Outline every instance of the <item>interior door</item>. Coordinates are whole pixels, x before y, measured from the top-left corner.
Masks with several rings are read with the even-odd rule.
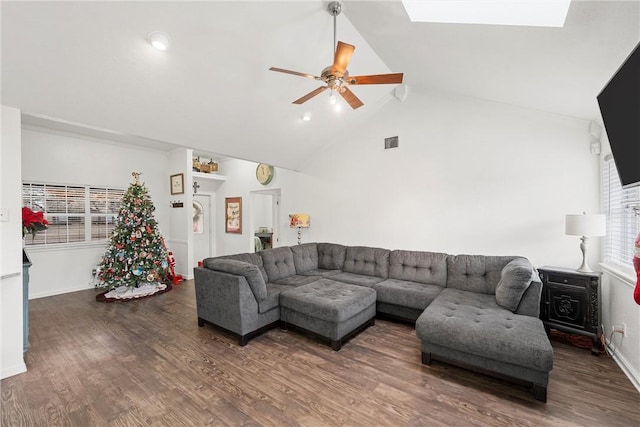
[[[194,263],[196,266],[198,262],[212,256],[212,252],[211,213],[211,196],[202,194],[195,194],[193,201],[193,230]]]

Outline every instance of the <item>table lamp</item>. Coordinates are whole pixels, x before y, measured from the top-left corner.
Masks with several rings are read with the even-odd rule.
[[[582,265],[575,271],[584,272],[594,272],[589,267],[587,263],[587,245],[588,237],[604,236],[606,233],[606,216],[603,214],[584,214],[567,214],[565,224],[565,234],[568,235],[582,236],[580,247],[583,256]]]
[[[290,228],[298,228],[298,238],[297,242],[299,246],[301,243],[301,228],[310,228],[310,218],[309,214],[289,214]]]

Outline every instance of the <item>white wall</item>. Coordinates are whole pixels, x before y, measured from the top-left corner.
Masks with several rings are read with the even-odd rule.
[[[183,203],[183,207],[169,208],[170,226],[171,234],[167,241],[168,249],[173,252],[176,261],[175,272],[186,278],[193,278],[192,272],[193,268],[190,252],[192,249],[192,213],[193,193],[191,176],[192,160],[192,150],[188,149],[177,149],[169,153],[167,183],[169,182],[169,176],[182,173],[184,178],[184,194],[170,195],[170,188],[167,186],[167,193],[170,201],[178,201]]]
[[[634,384],[640,392],[640,308],[633,299],[633,294],[636,278],[631,266],[628,270],[602,264],[601,266],[604,271],[601,289],[603,331],[610,351],[614,358]],[[611,152],[606,133],[602,133],[602,161]],[[626,332],[625,337],[619,334],[611,335],[611,327],[621,325],[626,324]]]
[[[20,167],[21,139],[21,125],[20,110],[2,105],[1,118],[0,163],[0,207],[3,211],[3,219],[0,224],[0,378],[5,378],[26,371],[26,366],[23,359],[23,305],[21,213],[21,171]]]
[[[632,277],[627,276],[622,272],[605,268],[602,281],[601,294],[603,332],[610,352],[616,361],[634,384],[640,392],[640,308],[633,299],[633,293],[635,282]],[[611,334],[611,326],[618,326],[626,324],[626,332],[624,336],[620,334]]]
[[[288,229],[286,214],[293,212],[309,212],[312,226],[303,232],[303,241],[329,241],[347,244],[436,251],[451,253],[518,254],[529,257],[535,265],[578,266],[581,261],[578,238],[564,235],[564,214],[599,211],[599,158],[589,152],[588,122],[480,100],[413,94],[404,103],[394,102],[381,109],[377,117],[336,138],[336,142],[314,155],[301,173],[278,169],[269,188],[282,188],[282,217],[278,219],[283,227],[282,245],[296,243],[296,231]],[[255,163],[239,161],[225,162],[225,174],[231,178],[219,193],[221,207],[225,197],[242,196],[245,203],[243,213],[246,224],[250,207],[247,202],[250,191],[263,189],[255,180]],[[245,236],[221,235],[218,254],[248,251]],[[400,137],[400,148],[383,150],[384,138],[395,135]],[[590,252],[592,265],[596,265],[600,257],[598,245],[593,243]]]
[[[22,132],[22,180],[30,182],[107,186],[127,189],[133,180],[132,171],[142,172],[140,180],[145,183],[156,208],[155,214],[161,233],[168,239],[171,233],[169,222],[169,184],[168,159],[165,153],[153,150],[135,148],[123,145],[117,145],[96,139],[33,127],[25,127]],[[83,243],[75,245],[26,247],[33,263],[30,272],[30,299],[79,290],[93,287],[91,271],[98,263],[106,248],[106,244]]]
[[[310,213],[312,222],[305,240],[328,241],[384,247],[462,253],[525,255],[536,265],[579,266],[581,259],[578,239],[564,235],[564,214],[598,211],[598,157],[589,153],[588,122],[485,101],[413,94],[404,103],[396,102],[387,106],[369,123],[356,127],[311,159],[304,171],[304,179],[297,178],[289,184],[282,204],[295,200],[295,209]],[[399,135],[399,149],[383,150],[384,137]],[[592,265],[599,260],[598,244],[591,246]]]

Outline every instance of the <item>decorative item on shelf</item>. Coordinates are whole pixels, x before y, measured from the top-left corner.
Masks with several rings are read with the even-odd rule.
[[[225,232],[228,233],[242,234],[242,197],[234,197],[232,198],[225,198]]]
[[[179,173],[170,176],[170,185],[171,193],[172,195],[177,194],[184,194],[184,175],[183,173]]]
[[[200,163],[200,172],[207,173],[213,173],[218,171],[218,164],[212,160],[210,160],[209,163]]]
[[[580,247],[583,256],[582,265],[575,271],[584,272],[593,272],[588,265],[587,260],[587,245],[588,237],[596,237],[606,235],[606,216],[603,214],[587,214],[584,211],[583,214],[567,214],[565,224],[565,234],[567,235],[582,236]]]
[[[201,160],[199,156],[192,158],[192,168],[194,172],[209,173],[218,172],[218,165],[213,159],[209,159],[207,163]]]
[[[301,243],[301,228],[310,228],[310,218],[309,214],[289,214],[290,228],[298,228],[297,241],[298,245],[302,244]]]
[[[200,172],[200,165],[201,167],[200,158],[198,157],[193,157],[192,162],[192,170],[195,172]]]

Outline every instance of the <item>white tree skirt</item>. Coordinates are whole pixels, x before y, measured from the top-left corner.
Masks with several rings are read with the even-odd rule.
[[[167,286],[161,283],[156,283],[154,284],[146,284],[136,288],[132,288],[127,286],[121,286],[112,290],[103,295],[107,298],[120,299],[127,299],[138,298],[147,296],[152,295],[160,291],[165,290]]]

